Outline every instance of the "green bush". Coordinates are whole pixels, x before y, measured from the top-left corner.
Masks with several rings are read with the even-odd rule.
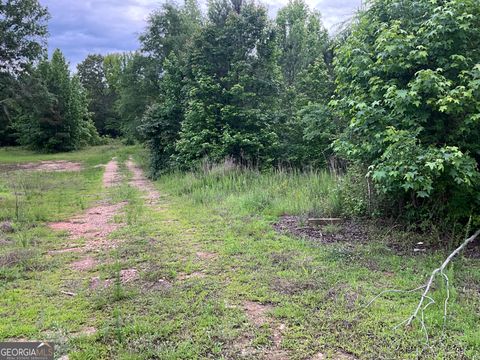
[[[352,25],[349,35],[336,51],[336,98],[331,104],[349,123],[335,144],[337,152],[352,161],[369,167],[369,175],[378,189],[390,199],[390,214],[400,208],[400,214],[413,218],[436,212],[437,219],[447,223],[467,220],[469,216],[480,212],[480,191],[478,165],[480,158],[480,53],[480,3],[476,0],[407,0],[400,2],[393,0],[374,0],[359,14],[357,22]]]

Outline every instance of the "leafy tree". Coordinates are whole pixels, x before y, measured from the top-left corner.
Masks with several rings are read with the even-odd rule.
[[[151,163],[152,175],[157,175],[174,165],[175,144],[178,139],[180,127],[184,117],[185,103],[184,82],[186,70],[186,58],[191,44],[190,40],[200,28],[202,19],[196,1],[188,1],[181,7],[167,3],[150,17],[148,28],[141,38],[143,45],[143,51],[149,53],[162,68],[162,74],[159,80],[159,93],[152,105],[146,111],[139,129],[149,148],[151,155]]]
[[[161,84],[162,86],[160,95],[156,102],[151,105],[145,113],[139,130],[145,140],[150,152],[151,170],[152,176],[156,177],[166,170],[174,166],[175,144],[178,139],[183,117],[183,76],[182,69],[178,62],[176,56],[172,53],[166,60],[164,64],[164,74]]]
[[[276,18],[276,27],[278,42],[280,49],[280,55],[279,60],[287,87],[296,84],[298,77],[309,66],[324,56],[328,49],[328,35],[321,22],[320,14],[316,11],[312,11],[303,0],[290,0],[288,4],[279,11]]]
[[[194,40],[188,61],[188,69],[186,87],[187,94],[185,116],[177,146],[179,163],[188,166],[202,157],[208,157],[214,160],[229,156],[241,161],[264,163],[270,161],[277,137],[273,127],[275,122],[275,111],[277,107],[278,87],[274,33],[270,25],[265,8],[252,2],[247,2],[218,0],[209,3],[208,20]]]
[[[19,108],[19,102],[22,94],[30,90],[24,87],[25,82],[19,82],[19,77],[29,71],[30,64],[41,56],[44,51],[47,32],[47,21],[49,17],[46,8],[42,7],[37,0],[9,0],[0,2],[0,145],[12,145],[17,141],[12,125],[12,121]]]
[[[20,90],[20,84],[17,79],[12,74],[0,72],[0,146],[16,144],[16,136],[12,127],[12,121],[15,112],[18,107],[17,101]]]
[[[103,56],[98,54],[88,55],[84,61],[77,66],[79,78],[88,95],[89,101],[89,110],[92,114],[93,120],[98,131],[102,135],[107,135],[116,136],[120,134],[120,126],[118,117],[115,111],[114,106],[117,96],[114,88],[109,86],[107,79],[105,68],[105,61]]]
[[[10,73],[17,74],[23,70],[28,64],[37,59],[44,51],[44,41],[47,34],[47,23],[49,16],[46,8],[42,7],[37,0],[2,0],[0,3],[0,73]]]
[[[70,76],[68,64],[58,48],[53,54],[51,61],[45,61],[41,62],[30,80],[36,89],[31,93],[31,97],[27,99],[31,106],[24,105],[16,123],[16,127],[19,132],[20,143],[35,149],[53,152],[74,150],[84,145],[91,144],[98,140],[98,135],[88,114],[88,103],[85,92],[78,78]]]
[[[107,85],[113,92],[118,93],[120,85],[120,78],[125,66],[127,55],[122,53],[112,53],[104,56],[103,65],[104,73]]]
[[[480,35],[480,3],[475,0],[406,0],[400,3],[393,0],[374,0],[359,16],[344,44],[336,50],[337,99],[332,103],[350,122],[336,145],[337,150],[347,158],[370,166],[369,174],[379,189],[404,206],[420,209],[440,205],[440,210],[427,213],[444,217],[446,210],[451,218],[464,218],[473,212],[478,214],[480,200],[478,164],[480,160]]]
[[[276,19],[276,28],[280,54],[279,61],[282,70],[284,82],[282,97],[282,120],[279,130],[281,138],[281,161],[297,166],[306,166],[310,165],[319,166],[324,165],[326,159],[331,152],[330,147],[334,130],[334,123],[327,105],[333,91],[333,84],[329,59],[329,44],[328,35],[321,22],[320,14],[316,11],[312,11],[303,0],[290,0],[288,4],[278,12]]]
[[[117,80],[118,97],[115,106],[121,121],[121,128],[122,132],[128,141],[132,142],[141,137],[138,131],[141,120],[146,109],[155,100],[159,93],[159,86],[160,66],[154,59],[136,52],[125,56],[120,75]]]
[[[173,52],[178,58],[184,50],[184,47],[200,25],[202,20],[202,15],[195,0],[187,0],[183,6],[178,6],[174,3],[168,2],[162,5],[159,10],[155,11],[150,15],[146,31],[139,37],[142,44],[142,52],[156,59],[161,63]]]

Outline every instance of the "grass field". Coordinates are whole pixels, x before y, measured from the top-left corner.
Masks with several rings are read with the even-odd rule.
[[[446,288],[438,281],[432,294],[436,302],[425,311],[428,339],[417,321],[411,328],[392,329],[409,316],[419,299],[420,292],[386,294],[367,307],[370,300],[382,290],[417,288],[446,255],[443,251],[409,252],[396,246],[403,241],[413,245],[420,236],[384,228],[369,221],[364,241],[324,243],[279,233],[272,226],[283,215],[337,215],[344,204],[336,179],[324,172],[298,173],[279,171],[263,174],[223,165],[192,173],[168,174],[154,183],[161,196],[152,203],[147,192],[132,184],[132,173],[124,163],[131,154],[140,165],[145,159],[139,148],[111,145],[68,154],[40,155],[17,149],[0,150],[0,164],[28,163],[43,160],[65,160],[82,162],[83,170],[75,172],[8,171],[0,175],[0,220],[12,221],[15,231],[0,236],[0,340],[13,339],[53,340],[59,357],[66,355],[73,359],[480,359],[480,260],[460,256],[448,270],[451,286],[447,324],[443,331],[443,300]],[[65,233],[54,232],[46,224],[79,214],[100,202],[112,204],[127,203],[113,219],[120,226],[107,237],[116,247],[89,248],[87,254],[75,252],[50,253],[72,241]],[[110,189],[102,186],[103,166],[115,155],[123,179]],[[85,271],[77,271],[70,265],[87,255],[94,260],[96,265]],[[92,289],[93,277],[112,285]],[[122,277],[130,272],[135,274],[131,281]]]

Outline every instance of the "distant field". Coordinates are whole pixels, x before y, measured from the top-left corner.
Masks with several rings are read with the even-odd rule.
[[[56,342],[57,357],[68,355],[69,359],[439,359],[480,359],[480,258],[460,256],[448,271],[451,287],[446,327],[443,333],[443,302],[446,288],[438,281],[432,294],[435,301],[424,313],[428,340],[417,320],[411,328],[392,329],[407,318],[419,300],[420,292],[386,293],[366,308],[372,298],[385,289],[413,289],[424,283],[429,273],[443,261],[445,252],[429,248],[429,236],[403,232],[365,220],[348,220],[319,229],[311,229],[305,220],[309,216],[337,216],[345,201],[336,190],[337,179],[325,172],[310,173],[275,171],[263,174],[250,170],[218,166],[193,173],[172,173],[153,183],[144,178],[136,165],[144,162],[140,148],[110,145],[64,154],[37,154],[14,148],[0,149],[0,177],[0,221],[5,226],[0,238],[0,340],[14,339],[49,340]],[[40,171],[14,167],[14,164],[60,160],[78,163],[82,166],[74,171]],[[419,241],[423,242],[425,251],[413,252]]]

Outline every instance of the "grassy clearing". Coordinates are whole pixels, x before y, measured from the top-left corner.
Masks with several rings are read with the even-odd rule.
[[[429,308],[426,319],[430,335],[430,347],[426,347],[424,335],[419,327],[394,331],[392,327],[407,317],[416,304],[418,294],[388,294],[366,309],[365,305],[379,290],[390,288],[411,289],[422,283],[429,271],[439,264],[445,254],[437,252],[414,255],[397,254],[390,246],[390,239],[409,238],[412,234],[392,233],[387,237],[382,228],[372,227],[368,242],[323,244],[276,233],[271,224],[282,214],[298,214],[335,215],[343,205],[344,198],[335,180],[326,173],[289,173],[284,171],[263,174],[218,166],[198,173],[165,175],[156,184],[162,195],[159,203],[152,206],[145,204],[142,193],[127,183],[130,175],[123,164],[124,182],[106,193],[97,187],[98,193],[114,202],[127,200],[128,204],[116,220],[126,225],[110,236],[121,243],[116,249],[100,251],[94,255],[99,264],[87,273],[77,273],[67,265],[81,256],[75,253],[49,257],[44,252],[63,238],[40,226],[35,238],[37,242],[27,246],[9,245],[9,250],[27,258],[14,267],[6,267],[10,275],[1,277],[0,314],[4,320],[0,325],[0,339],[15,338],[59,339],[62,354],[68,353],[71,359],[270,359],[270,351],[277,346],[293,359],[309,359],[320,351],[330,359],[341,351],[361,359],[475,359],[480,350],[480,301],[477,294],[480,283],[480,261],[460,257],[448,271],[454,284],[446,333],[442,338],[442,297],[446,290],[439,284],[433,295],[438,302]],[[266,322],[259,326],[253,324],[244,308],[246,300],[266,305]],[[87,286],[92,276],[114,280],[114,286],[93,291]],[[120,281],[121,270],[136,269],[139,278],[125,284]],[[60,290],[73,289],[78,293],[74,298],[61,295]],[[98,330],[93,334],[82,334],[82,329],[91,326]],[[36,251],[33,263],[22,251]],[[276,346],[276,333],[281,329],[281,342]],[[120,149],[122,162],[128,151]]]
[[[83,170],[79,172],[55,172],[22,170],[16,171],[3,171],[0,175],[0,220],[12,220],[18,225],[38,222],[55,221],[64,219],[85,209],[100,198],[103,171],[103,167],[98,165],[106,164],[114,155],[124,159],[132,148],[125,148],[118,145],[109,145],[107,146],[95,147],[77,152],[58,154],[38,154],[27,150],[12,148],[0,149],[0,169],[2,164],[27,163],[48,160],[64,160],[80,162],[83,166]]]
[[[166,175],[162,178],[161,183],[178,196],[187,196],[197,205],[202,205],[221,202],[224,207],[244,215],[261,214],[268,216],[277,216],[285,214],[297,214],[301,213],[322,214],[326,216],[334,216],[341,213],[341,204],[336,179],[326,172],[314,172],[304,173],[296,171],[286,171],[278,170],[263,174],[256,171],[236,169],[225,169],[222,165],[205,172]]]
[[[77,254],[67,254],[60,256],[49,256],[47,252],[68,241],[62,234],[54,233],[44,225],[48,222],[61,220],[82,212],[93,204],[106,198],[102,185],[103,167],[96,166],[107,163],[114,155],[124,160],[133,149],[116,146],[104,146],[87,149],[79,152],[53,155],[37,154],[25,150],[13,149],[4,149],[0,151],[2,164],[9,163],[34,162],[44,160],[66,160],[81,161],[84,170],[77,172],[11,171],[0,174],[0,221],[10,221],[15,229],[13,234],[0,233],[0,313],[3,319],[0,325],[0,339],[21,338],[46,338],[65,344],[67,333],[79,330],[93,315],[89,310],[89,301],[84,297],[68,297],[60,292],[81,288],[83,280],[66,268],[68,264],[77,258]]]

